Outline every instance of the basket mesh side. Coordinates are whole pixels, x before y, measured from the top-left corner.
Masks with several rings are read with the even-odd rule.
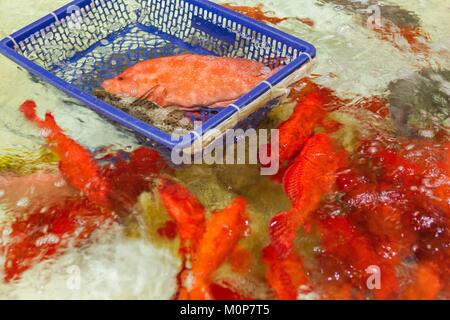
[[[104,79],[113,77],[137,62],[152,58],[189,52],[214,54],[220,56],[241,57],[262,62],[271,67],[288,64],[300,54],[299,50],[232,20],[219,12],[213,12],[200,7],[188,0],[94,0],[83,8],[69,7],[71,14],[21,41],[16,50],[27,58],[40,65],[60,78],[88,93],[97,88]],[[206,120],[220,110],[203,109],[198,112],[185,113],[192,120]]]
[[[75,85],[84,91],[91,92],[101,84],[104,80],[115,76],[137,62],[159,57],[185,53],[187,50],[155,34],[144,31],[137,27],[133,27],[121,32],[114,40],[110,41],[105,39],[101,40],[98,46],[86,52],[82,56],[64,63],[59,64],[53,67],[54,74],[68,82]]]
[[[142,7],[140,14],[139,22],[146,25],[153,26],[166,33],[195,46],[200,46],[220,56],[241,57],[262,62],[271,67],[275,67],[281,64],[288,64],[300,54],[299,50],[291,47],[279,41],[236,22],[218,13],[209,11],[184,0],[138,0]]]
[[[69,7],[68,11],[73,13],[61,20],[37,32],[19,43],[18,51],[24,56],[47,69],[54,72],[68,61],[83,58],[96,59],[100,63],[107,62],[97,53],[112,49],[112,55],[118,55],[133,51],[129,58],[128,65],[134,64],[142,59],[170,53],[170,47],[158,51],[162,43],[177,39],[193,47],[191,51],[206,51],[220,56],[243,57],[261,62],[273,67],[280,64],[287,64],[299,55],[298,50],[218,14],[201,8],[186,0],[96,0],[77,11],[77,7]],[[110,40],[125,30],[137,25],[149,27],[147,34],[142,29],[139,33],[135,30],[115,42],[113,46],[108,46]],[[143,56],[134,52],[142,48],[149,50],[158,49]],[[92,55],[89,49],[93,46],[104,47]],[[160,41],[154,30],[167,37],[165,41]],[[92,71],[92,63],[79,63],[86,66],[86,71]],[[177,49],[173,48],[176,54]]]
[[[18,51],[24,56],[48,70],[51,70],[54,66],[67,60],[81,53],[100,41],[128,26],[137,20],[136,14],[131,8],[130,1],[124,0],[111,1],[101,0],[95,0],[83,8],[79,8],[75,6],[69,7],[67,11],[72,13],[63,19],[55,22],[18,43]]]

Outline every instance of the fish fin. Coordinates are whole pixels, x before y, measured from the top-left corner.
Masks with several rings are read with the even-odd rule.
[[[279,253],[284,254],[291,252],[292,248],[292,244],[295,237],[296,229],[293,224],[291,211],[288,211],[280,213],[271,219],[270,228],[270,234],[272,242],[272,245]]]
[[[237,101],[235,100],[229,100],[225,101],[220,101],[216,102],[213,104],[208,106],[208,108],[223,108],[227,107],[231,104],[232,104]]]
[[[302,162],[297,161],[286,169],[283,176],[282,181],[285,193],[293,204],[300,200],[303,193],[302,182],[302,175],[304,171]]]

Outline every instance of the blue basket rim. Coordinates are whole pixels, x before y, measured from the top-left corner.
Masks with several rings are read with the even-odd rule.
[[[213,12],[227,15],[235,21],[245,25],[250,25],[256,31],[280,40],[304,53],[299,56],[249,92],[233,103],[234,106],[228,106],[208,120],[199,128],[178,139],[173,139],[171,135],[118,109],[91,95],[71,84],[59,78],[50,72],[18,53],[13,48],[16,44],[48,26],[70,15],[67,9],[73,6],[84,7],[98,0],[74,0],[6,37],[0,41],[0,53],[67,94],[77,99],[90,108],[111,120],[136,132],[147,138],[171,149],[178,147],[183,148],[192,144],[209,130],[213,129],[226,120],[240,109],[247,105],[265,93],[288,76],[316,57],[316,49],[312,44],[230,9],[207,0],[184,0]],[[113,2],[113,0],[102,0],[106,2]],[[182,140],[184,145],[179,145]]]

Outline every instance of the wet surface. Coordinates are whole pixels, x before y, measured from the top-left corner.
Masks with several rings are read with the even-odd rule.
[[[244,0],[231,3],[234,8],[312,43],[318,47],[318,61],[312,76],[295,86],[290,97],[270,113],[260,128],[283,128],[282,170],[276,177],[262,177],[258,165],[195,165],[172,169],[149,149],[140,147],[134,134],[112,124],[54,88],[29,75],[4,57],[0,57],[0,261],[0,298],[144,298],[167,299],[178,297],[222,298],[403,299],[448,299],[450,290],[449,271],[449,216],[450,38],[450,9],[445,1],[432,0],[425,5],[407,0],[388,1],[379,6],[381,26],[374,25],[375,1],[313,0],[298,2],[290,0],[264,1],[260,7],[257,1]],[[30,6],[28,0],[3,4],[12,13],[0,23],[0,34],[4,36],[62,5],[48,0]],[[116,100],[101,93],[102,98],[145,121],[155,108],[144,103],[125,107]],[[381,290],[367,288],[367,267],[377,265],[382,273]],[[36,100],[38,121],[18,107],[27,99]],[[100,188],[92,189],[88,172],[93,172],[107,191],[105,200]],[[183,120],[176,111],[162,122],[167,126],[179,125]],[[193,273],[196,290],[180,285],[192,280]],[[191,255],[197,259],[192,271],[187,261]],[[194,221],[182,213],[199,214]],[[54,122],[44,117],[45,111],[54,116]],[[229,229],[223,235],[217,225]],[[238,201],[245,198],[246,211]],[[214,261],[214,268],[210,269],[206,261]],[[49,128],[62,134],[51,135]],[[323,154],[335,155],[331,160]]]

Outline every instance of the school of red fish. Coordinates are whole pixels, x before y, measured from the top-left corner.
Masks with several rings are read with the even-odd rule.
[[[59,174],[71,190],[49,207],[36,208],[26,214],[14,217],[8,239],[0,248],[4,257],[4,282],[18,281],[23,273],[41,261],[63,254],[70,244],[79,247],[88,245],[90,236],[97,230],[117,222],[129,214],[142,192],[156,192],[173,224],[175,235],[179,240],[179,255],[183,264],[178,276],[179,287],[175,299],[255,299],[244,291],[215,282],[214,274],[223,264],[231,264],[236,273],[244,273],[249,259],[259,259],[265,266],[265,284],[270,290],[269,296],[280,299],[299,299],[311,294],[318,299],[437,299],[450,297],[450,143],[445,135],[437,135],[433,138],[387,137],[378,133],[357,142],[353,152],[345,149],[335,134],[344,125],[328,118],[329,114],[347,104],[331,91],[307,79],[301,81],[289,97],[297,102],[291,117],[280,124],[280,173],[271,179],[271,183],[281,184],[291,205],[289,209],[272,217],[266,229],[271,239],[261,252],[250,252],[242,244],[243,239],[253,236],[248,232],[252,219],[245,197],[236,197],[227,207],[210,213],[190,190],[172,177],[173,170],[156,151],[143,146],[128,154],[112,154],[105,157],[107,165],[94,158],[88,150],[66,135],[49,112],[43,120],[37,116],[35,102],[26,100],[19,108],[23,115],[40,129],[49,146],[59,158]],[[377,96],[352,106],[388,119],[387,102]],[[156,99],[162,106],[172,104],[182,106],[186,101],[179,101],[156,88],[150,92],[136,92],[135,96]],[[319,245],[308,258],[298,249],[299,233],[318,240]],[[186,105],[208,105],[217,99],[217,93],[207,92],[205,97],[194,97]],[[374,288],[368,287],[367,280],[374,265],[380,272],[380,285]],[[124,81],[118,78],[103,84],[106,90],[130,92],[116,83]],[[231,101],[241,94],[234,91],[230,96],[220,96],[220,101]],[[151,63],[136,68],[152,68]],[[134,75],[125,73],[122,78]]]
[[[447,140],[399,138],[393,143],[378,135],[367,141],[360,141],[353,153],[346,152],[333,135],[342,125],[326,118],[328,112],[338,109],[342,101],[330,91],[307,80],[302,83],[303,90],[291,95],[298,102],[291,117],[279,125],[281,174],[272,178],[274,184],[281,183],[291,203],[291,208],[272,217],[268,230],[271,239],[260,255],[266,269],[266,281],[274,296],[280,299],[297,299],[310,292],[326,299],[431,299],[449,296],[449,250],[450,144]],[[25,117],[37,125],[53,151],[59,156],[59,173],[73,190],[49,208],[37,208],[25,215],[19,215],[12,224],[9,239],[1,249],[5,256],[4,281],[8,282],[20,279],[21,274],[40,261],[62,254],[69,244],[81,247],[89,242],[91,234],[128,214],[142,192],[156,189],[180,240],[179,254],[183,262],[178,281],[180,286],[176,298],[183,299],[253,298],[214,282],[214,273],[223,263],[242,264],[246,257],[257,253],[248,252],[239,244],[247,235],[251,220],[245,198],[235,198],[228,207],[214,212],[207,218],[206,209],[193,193],[170,176],[173,171],[155,150],[142,147],[126,155],[110,154],[106,165],[100,165],[87,150],[65,134],[48,112],[42,120],[37,115],[34,101],[26,101],[19,108]],[[320,237],[321,248],[315,259],[315,268],[305,265],[295,243],[300,231]],[[375,290],[369,290],[366,283],[369,266],[378,266],[381,271],[381,286]],[[364,103],[356,107],[388,116],[382,101],[373,98],[373,103]],[[408,282],[401,278],[399,270],[409,271]]]

